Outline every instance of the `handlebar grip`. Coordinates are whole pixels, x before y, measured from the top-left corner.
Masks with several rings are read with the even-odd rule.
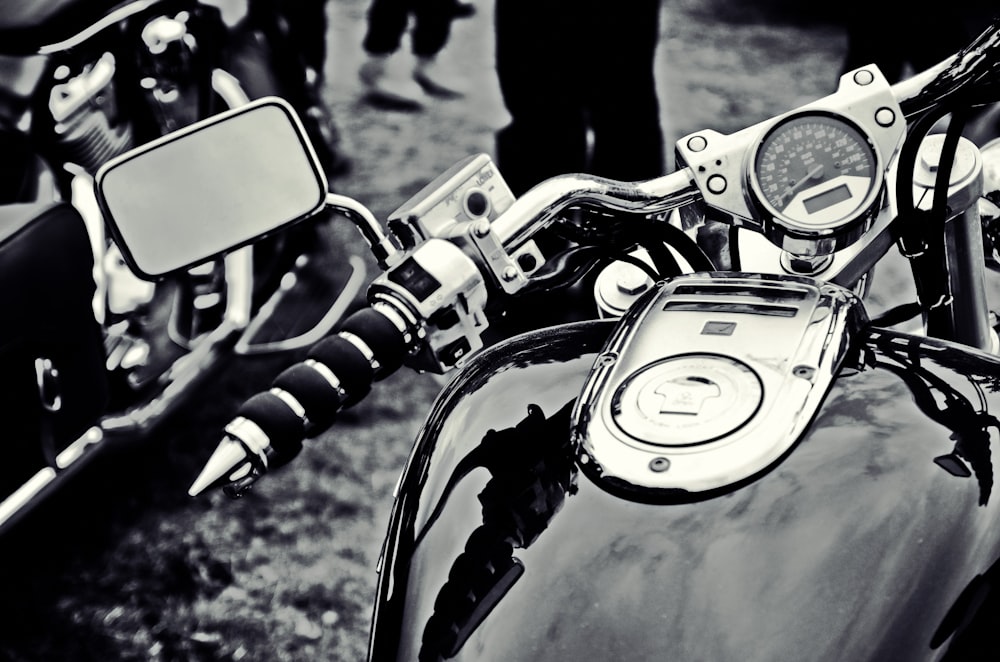
[[[381,311],[376,305],[355,312],[343,322],[338,333],[321,341],[310,349],[305,360],[286,369],[275,378],[269,390],[253,396],[244,403],[226,429],[227,435],[190,490],[194,494],[223,479],[236,480],[240,487],[237,494],[250,485],[267,467],[283,465],[298,453],[305,438],[317,434],[332,424],[338,411],[359,401],[369,392],[373,382],[386,377],[401,366],[411,348],[414,330],[396,314]],[[249,463],[258,473],[248,475],[241,469]]]
[[[332,423],[338,411],[359,401],[369,392],[373,382],[391,374],[401,366],[408,351],[408,334],[375,308],[359,309],[345,320],[337,334],[320,341],[309,350],[306,360],[287,369],[276,377],[265,399],[269,402],[277,400],[285,406],[280,414],[272,407],[262,408],[258,403],[249,415],[241,409],[239,414],[254,421],[270,438],[269,429],[277,435],[271,442],[286,441],[291,426],[284,424],[290,413],[300,420],[296,431],[301,437],[317,433]],[[274,418],[265,422],[254,417]],[[259,397],[254,395],[245,407]]]
[[[260,427],[272,440],[290,438],[301,435],[303,420],[299,414],[274,392],[270,391],[256,394],[242,404],[236,415],[256,421]]]
[[[338,407],[347,407],[362,399],[368,392],[375,378],[374,351],[366,347],[366,343],[360,346],[343,335],[338,334],[321,341],[308,352],[307,356],[329,370],[339,382],[340,387],[345,393],[345,400]],[[352,333],[351,337],[364,340]],[[369,350],[370,355],[366,356],[365,348]],[[315,369],[314,365],[306,364]]]
[[[363,308],[346,319],[341,327],[341,331],[353,334],[362,339],[372,350],[379,364],[378,372],[389,374],[401,367],[409,349],[409,344],[406,337],[405,331],[401,331],[393,322],[373,308]]]
[[[331,379],[332,373],[326,375],[310,358],[308,361],[295,364],[282,372],[273,380],[273,386],[292,395],[305,410],[305,415],[312,427],[324,429],[333,423],[337,411],[342,408],[347,395],[338,384],[335,376]],[[306,435],[311,432],[307,428]]]
[[[277,393],[272,390],[256,394],[245,401],[238,411],[237,416],[255,423],[268,440],[274,452],[269,454],[268,465],[273,466],[287,462],[301,450],[305,423],[300,411]]]

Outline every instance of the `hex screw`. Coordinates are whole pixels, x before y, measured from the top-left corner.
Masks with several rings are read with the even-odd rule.
[[[661,473],[667,471],[671,464],[668,458],[662,457],[657,457],[650,461],[649,466],[650,470],[656,473]]]
[[[816,371],[813,367],[805,365],[800,365],[793,368],[792,373],[795,376],[807,380],[812,380]]]

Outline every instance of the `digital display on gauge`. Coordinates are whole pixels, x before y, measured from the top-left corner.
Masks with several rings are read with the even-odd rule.
[[[841,185],[803,200],[803,204],[807,212],[812,214],[827,208],[834,204],[848,200],[852,197],[850,190],[846,185],[842,184]]]
[[[807,230],[832,228],[852,220],[866,211],[862,206],[871,199],[870,195],[879,178],[877,157],[869,139],[851,123],[840,116],[818,112],[812,112],[791,117],[780,122],[767,133],[758,147],[752,163],[751,181],[755,184],[755,192],[778,220]]]

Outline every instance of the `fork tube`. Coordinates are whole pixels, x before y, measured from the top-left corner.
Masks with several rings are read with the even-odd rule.
[[[955,341],[989,351],[994,349],[993,330],[989,323],[989,315],[984,278],[985,264],[981,224],[978,206],[975,202],[946,224],[945,239],[949,258],[948,269],[952,290],[951,320]]]
[[[994,334],[990,322],[985,283],[985,261],[981,222],[977,202],[983,190],[983,170],[981,154],[974,144],[963,138],[958,145],[948,195],[949,218],[944,227],[944,267],[947,272],[947,282],[941,300],[934,302],[924,300],[927,335],[955,341],[987,351],[994,350]],[[932,204],[934,184],[943,136],[935,135],[926,139],[921,147],[914,178],[914,197],[921,209],[929,209]],[[935,274],[923,273],[928,264],[915,262],[914,275],[919,293],[925,289],[920,286],[927,279],[938,278]],[[925,269],[917,268],[918,263]]]

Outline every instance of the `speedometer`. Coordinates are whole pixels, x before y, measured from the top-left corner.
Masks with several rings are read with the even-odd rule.
[[[879,193],[882,178],[877,155],[871,143],[857,127],[839,115],[812,112],[786,118],[767,132],[752,156],[750,178],[751,186],[761,206],[780,224],[797,235],[820,235],[837,232],[867,217]]]

